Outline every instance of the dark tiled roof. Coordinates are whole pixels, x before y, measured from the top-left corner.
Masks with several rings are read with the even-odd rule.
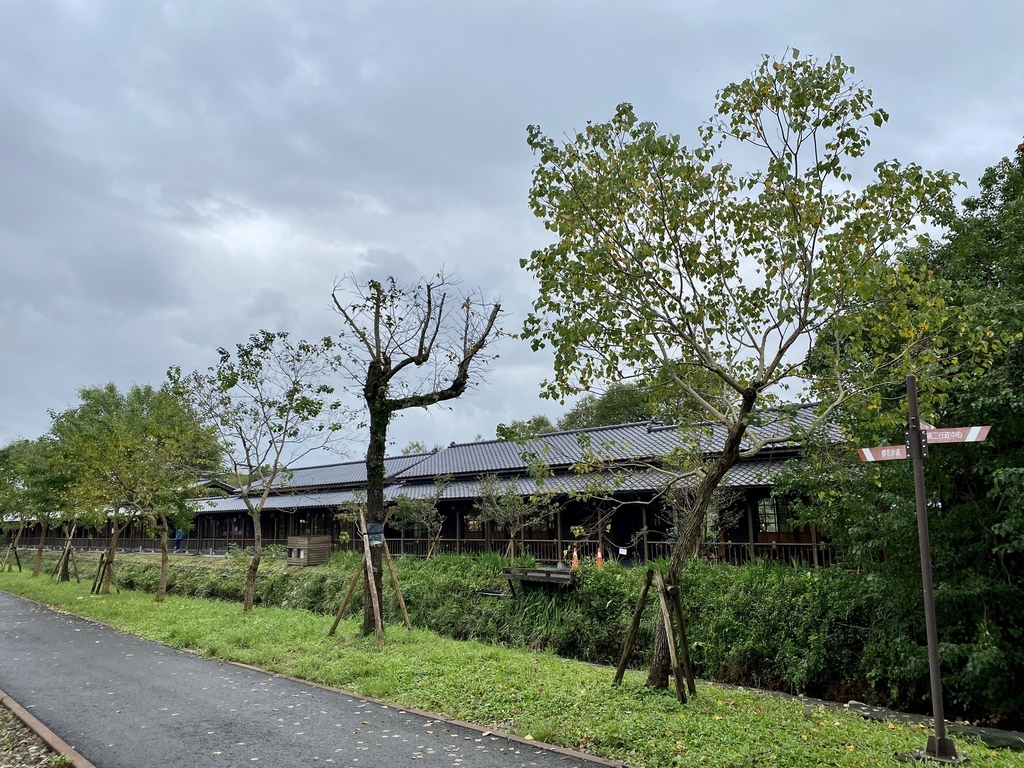
[[[344,490],[311,492],[300,492],[268,496],[263,508],[267,510],[292,511],[309,508],[336,507],[343,503],[355,500],[356,496],[355,491],[351,489]],[[236,496],[227,498],[207,499],[200,500],[199,512],[234,513],[249,514],[242,497]]]
[[[671,474],[657,469],[649,468],[640,470],[617,473],[610,472],[587,475],[568,473],[560,474],[544,479],[540,486],[533,478],[525,476],[510,477],[504,480],[504,487],[521,495],[528,495],[543,491],[557,495],[566,495],[601,488],[614,492],[650,492],[664,487],[672,478]],[[734,465],[727,473],[722,485],[726,487],[751,487],[771,485],[785,463],[783,460],[749,460]],[[441,498],[450,500],[479,498],[481,484],[479,478],[462,478],[451,481]],[[404,482],[389,488],[389,499],[404,495],[413,498],[425,498],[435,492],[435,483],[431,480]],[[683,480],[684,485],[692,485],[692,481]]]
[[[508,478],[504,487],[522,495],[534,494],[541,490],[560,496],[584,492],[597,486],[616,492],[650,492],[661,488],[671,479],[668,473],[653,469],[594,475],[561,474],[545,479],[540,488],[534,479],[523,476]],[[290,511],[316,507],[333,507],[356,500],[358,489],[298,492],[269,496],[264,508],[268,510]],[[739,463],[730,469],[722,484],[726,487],[769,486],[783,466],[783,461],[752,460]],[[393,484],[386,488],[386,499],[392,500],[398,497],[426,498],[435,492],[435,482],[431,479]],[[443,494],[443,499],[452,500],[474,499],[480,496],[480,480],[476,478],[461,478],[451,482]],[[201,500],[201,512],[247,512],[244,502],[238,497]]]
[[[529,439],[522,445],[514,442],[490,441],[456,444],[426,458],[402,473],[401,479],[408,482],[416,478],[432,478],[439,475],[463,475],[523,471],[532,455],[553,467],[568,467],[581,462],[588,454],[602,461],[617,461],[647,459],[663,456],[678,448],[696,447],[705,454],[717,454],[724,448],[726,429],[719,424],[709,422],[689,427],[667,426],[649,422],[636,423],[538,435]],[[814,416],[811,407],[796,409],[793,417],[774,411],[762,414],[762,423],[748,427],[760,438],[785,437],[810,426]],[[779,447],[793,448],[799,443],[787,441]]]
[[[436,476],[450,475],[453,479],[444,495],[446,499],[477,498],[480,494],[480,475],[501,474],[524,495],[537,492],[536,481],[526,475],[527,463],[536,457],[555,470],[555,475],[544,480],[543,489],[559,495],[585,491],[594,484],[594,475],[579,475],[568,469],[588,458],[611,462],[643,462],[660,457],[680,448],[695,447],[709,457],[723,450],[726,429],[712,422],[687,427],[665,426],[652,421],[533,436],[524,443],[489,441],[455,444],[438,452],[386,458],[387,499],[403,495],[419,499],[434,493]],[[293,510],[311,507],[333,507],[352,500],[367,481],[364,460],[295,469],[279,486],[280,492],[268,498],[265,509]],[[799,440],[785,440],[730,469],[723,483],[728,487],[770,486],[787,456],[792,456]],[[811,426],[814,416],[813,408],[806,406],[794,410],[762,412],[748,430],[761,438],[787,437]],[[600,477],[620,492],[656,490],[666,484],[667,473],[642,464],[635,469],[604,470]],[[239,497],[206,500],[202,508],[207,511],[243,512],[247,509]],[[839,440],[838,432],[830,427],[829,438]]]
[[[291,490],[296,489],[335,487],[344,486],[360,486],[366,483],[365,460],[301,468],[290,470],[290,475],[278,484],[279,488]],[[432,454],[415,454],[385,458],[385,474],[388,479],[398,476],[409,468],[429,458]]]

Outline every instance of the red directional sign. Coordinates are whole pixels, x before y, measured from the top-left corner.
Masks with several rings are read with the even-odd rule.
[[[903,459],[908,457],[906,445],[892,445],[858,449],[859,456],[863,462],[870,462]]]
[[[928,444],[956,443],[969,442],[980,442],[986,439],[991,427],[987,426],[954,427],[948,428],[936,428],[926,423],[921,424],[927,428],[924,432]],[[895,445],[857,449],[862,462],[872,462],[902,459],[906,459],[908,455],[906,445]]]
[[[929,444],[971,442],[980,442],[986,439],[991,427],[987,426],[972,426],[968,427],[932,428],[925,431],[926,439]]]

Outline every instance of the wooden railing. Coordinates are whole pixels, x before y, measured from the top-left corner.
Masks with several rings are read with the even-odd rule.
[[[182,551],[205,554],[224,554],[232,548],[251,548],[254,544],[254,538],[212,538],[189,535],[182,543]],[[118,552],[160,552],[160,539],[156,537],[134,536],[121,537],[118,542]],[[74,536],[71,543],[77,551],[103,551],[109,547],[110,538],[106,536]],[[49,549],[63,549],[67,538],[57,535],[48,535],[43,546]],[[38,536],[22,536],[19,542],[19,548],[30,549],[37,548],[39,541]],[[284,547],[287,542],[286,538],[263,537],[263,547],[276,545]],[[174,550],[174,536],[168,540],[168,550]]]
[[[787,564],[823,567],[834,565],[837,559],[837,553],[834,548],[824,544],[800,543],[783,543],[767,542],[751,544],[747,542],[705,542],[700,545],[700,557],[706,561],[738,565],[757,560],[779,561]],[[649,560],[666,559],[671,557],[673,542],[649,542],[648,547],[648,556]]]
[[[737,565],[757,560],[772,560],[788,564],[821,567],[833,565],[836,561],[836,549],[823,544],[790,543],[706,542],[701,545],[700,554],[705,561]],[[593,558],[597,548],[596,541],[527,540],[517,545],[520,552],[522,547],[540,563],[554,563],[565,560],[564,550],[576,544],[581,558]],[[190,535],[182,542],[182,549],[187,552],[221,556],[234,549],[248,549],[254,545],[253,538],[213,538]],[[436,553],[478,555],[493,551],[504,553],[508,541],[498,540],[444,538],[438,541]],[[429,544],[425,539],[388,538],[388,546],[394,556],[426,556]],[[160,552],[160,540],[154,537],[128,536],[119,540],[119,552]],[[78,551],[101,551],[109,547],[109,537],[75,536],[71,542]],[[647,562],[671,557],[672,542],[649,542],[647,546]],[[44,546],[51,549],[62,549],[67,541],[63,536],[52,534],[47,536]],[[24,549],[34,549],[38,544],[38,537],[22,536],[19,546]],[[286,546],[287,538],[263,537],[263,546]],[[357,549],[358,541],[344,545],[345,549]],[[173,550],[173,538],[168,543],[169,550]]]

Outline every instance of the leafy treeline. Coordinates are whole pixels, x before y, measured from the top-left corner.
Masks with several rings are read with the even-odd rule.
[[[1024,397],[1021,392],[1024,366],[1024,144],[1012,158],[1006,158],[982,175],[979,194],[966,200],[960,212],[943,211],[939,220],[949,228],[947,236],[908,253],[906,259],[947,282],[946,305],[965,322],[981,322],[992,345],[981,365],[969,352],[953,357],[935,377],[919,381],[928,420],[942,427],[992,425],[985,443],[933,445],[925,462],[941,656],[948,703],[964,710],[1021,721],[1024,708]],[[903,393],[896,387],[880,390],[870,407],[840,413],[849,440],[845,446],[821,446],[809,452],[804,462],[794,467],[789,489],[805,500],[799,514],[822,529],[841,550],[844,565],[888,585],[883,603],[891,613],[884,671],[879,670],[876,685],[889,687],[896,698],[925,700],[928,686],[918,671],[926,664],[920,574],[912,476],[906,461],[862,465],[852,454],[852,447],[902,443],[907,410]]]
[[[76,528],[109,529],[110,539],[100,591],[108,592],[114,575],[113,566],[121,533],[138,520],[162,541],[162,579],[166,578],[168,536],[178,527],[188,527],[194,515],[194,499],[199,481],[220,469],[220,449],[214,434],[191,404],[170,387],[133,386],[123,393],[112,383],[102,387],[86,387],[79,390],[80,404],[60,413],[53,412],[51,431],[34,441],[18,440],[0,450],[0,507],[7,515],[6,527],[17,527],[5,563],[10,569],[13,546],[26,525],[38,525],[40,536],[34,573],[38,575],[44,540],[49,530],[60,529],[70,538]]]

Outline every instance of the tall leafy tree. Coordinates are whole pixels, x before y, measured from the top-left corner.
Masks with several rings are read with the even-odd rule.
[[[488,347],[501,334],[497,323],[501,312],[500,303],[485,301],[479,292],[462,293],[456,282],[441,274],[404,287],[393,278],[361,282],[353,276],[336,285],[331,298],[343,321],[339,337],[338,363],[365,403],[369,437],[366,455],[367,486],[366,517],[368,524],[381,525],[388,519],[384,501],[385,461],[388,427],[395,415],[406,409],[428,407],[460,397],[479,375],[479,368],[493,356]],[[369,634],[375,630],[369,575],[365,583],[363,632]],[[381,546],[371,547],[371,567],[380,599],[381,584]]]
[[[243,597],[243,609],[248,612],[253,606],[256,578],[263,553],[261,517],[265,503],[277,484],[288,475],[288,469],[310,453],[329,447],[337,440],[343,413],[342,404],[332,397],[334,389],[328,382],[332,369],[332,340],[291,342],[288,333],[263,330],[236,346],[234,353],[221,347],[219,363],[204,372],[195,372],[184,378],[176,367],[168,373],[174,390],[184,393],[203,420],[218,432],[224,461],[239,484],[239,492],[254,526],[254,549],[247,571]]]
[[[11,555],[27,525],[37,525],[40,533],[33,566],[33,575],[38,576],[41,571],[44,544],[49,531],[68,517],[64,493],[69,479],[67,466],[60,462],[56,444],[50,435],[33,440],[17,439],[0,450],[0,512],[17,519],[10,522],[13,535],[5,562],[9,571],[13,566]]]
[[[559,430],[546,415],[537,414],[526,420],[514,420],[508,424],[499,423],[496,429],[496,438],[503,441],[522,442],[535,435],[551,433]]]
[[[148,439],[137,457],[138,473],[142,476],[147,490],[136,503],[148,529],[160,536],[161,564],[156,600],[161,602],[166,594],[168,575],[168,541],[177,528],[191,528],[197,509],[197,487],[201,480],[218,474],[223,467],[220,445],[216,431],[209,424],[204,424],[201,416],[183,394],[167,384],[157,390],[135,387],[128,395],[144,420]]]
[[[93,526],[110,525],[111,537],[106,556],[110,567],[105,570],[101,591],[108,592],[114,573],[113,565],[120,537],[134,521],[141,520],[161,535],[162,549],[161,581],[157,599],[162,599],[167,579],[167,534],[171,524],[185,524],[192,513],[191,498],[199,478],[218,469],[219,454],[214,434],[199,423],[198,417],[170,387],[133,386],[124,394],[112,383],[102,387],[83,388],[78,392],[82,404],[54,416],[51,430],[59,447],[60,462],[73,470],[62,501],[68,508],[84,510]]]
[[[879,162],[864,181],[859,161],[868,149],[870,126],[882,126],[888,117],[839,56],[820,61],[793,52],[782,61],[765,57],[751,76],[718,92],[716,113],[699,129],[700,145],[686,148],[678,135],[660,133],[655,123],[640,121],[629,104],[620,105],[611,121],[591,125],[561,145],[532,125],[527,141],[540,158],[530,194],[532,208],[557,239],[520,262],[538,279],[540,291],[523,331],[536,347],[551,346],[555,354],[555,377],[544,384],[547,395],[559,397],[589,387],[592,382],[632,376],[661,377],[723,430],[723,451],[694,474],[695,490],[669,564],[675,572],[694,551],[717,488],[731,465],[771,444],[792,439],[798,431],[766,433],[759,430],[759,411],[785,401],[831,397],[821,405],[819,425],[844,401],[944,354],[938,346],[917,344],[950,326],[951,318],[927,275],[906,269],[897,259],[924,213],[949,205],[955,176],[893,161]],[[887,333],[903,341],[890,357],[870,361],[875,376],[865,385],[847,377],[836,387],[839,368],[808,372],[804,357],[821,332],[842,333],[841,323],[868,313],[879,293],[900,294],[903,304],[892,304]],[[668,664],[661,639],[649,683],[666,685]],[[874,349],[848,342],[842,349],[843,357],[867,357]]]
[[[1024,144],[1014,157],[1001,160],[981,177],[978,195],[966,199],[960,212],[942,214],[946,235],[904,255],[905,260],[925,266],[947,282],[946,302],[964,321],[979,324],[990,347],[982,360],[975,348],[959,349],[941,370],[920,382],[926,419],[941,426],[993,425],[985,443],[933,446],[925,463],[946,697],[955,712],[994,721],[1024,722],[1024,653],[1020,652],[1024,619],[1024,585],[1020,577],[1024,563],[1024,404],[1019,384],[1024,378],[1024,168]],[[904,462],[864,465],[835,445],[814,450],[795,472],[793,489],[812,502],[802,513],[822,527],[837,545],[846,564],[877,576],[877,582],[894,585],[885,595],[889,614],[908,618],[885,628],[893,654],[883,669],[871,671],[875,684],[896,693],[898,705],[916,707],[927,697],[928,685],[923,664],[925,640],[920,625],[920,578],[911,475]],[[876,408],[852,409],[842,415],[853,446],[901,441],[907,413],[899,392]],[[884,321],[875,318],[864,332],[878,334]],[[909,594],[905,610],[895,610],[893,600]]]
[[[562,430],[574,430],[609,425],[645,421],[654,418],[656,409],[647,392],[640,384],[629,382],[614,382],[602,393],[585,393],[558,421],[558,428]]]

